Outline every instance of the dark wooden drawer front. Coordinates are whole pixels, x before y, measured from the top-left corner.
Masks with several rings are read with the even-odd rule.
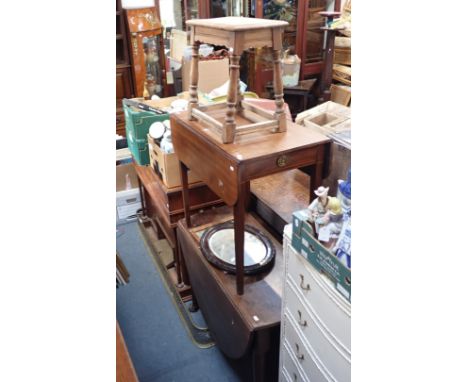
[[[242,180],[251,180],[275,173],[304,166],[313,163],[320,165],[320,159],[317,163],[317,158],[323,158],[324,152],[324,146],[320,145],[313,149],[307,148],[301,150],[297,150],[293,152],[276,155],[263,158],[258,158],[254,161],[245,164],[241,172],[241,176]]]

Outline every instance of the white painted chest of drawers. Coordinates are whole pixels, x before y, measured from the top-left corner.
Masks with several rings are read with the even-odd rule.
[[[291,382],[300,381],[318,382],[325,381],[347,382],[351,380],[351,305],[335,289],[331,283],[292,247],[291,241],[292,229],[291,225],[286,225],[284,232],[283,248],[285,265],[283,288],[280,361],[279,380]]]

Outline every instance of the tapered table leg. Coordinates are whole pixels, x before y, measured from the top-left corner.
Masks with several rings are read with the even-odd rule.
[[[244,291],[244,239],[245,217],[245,185],[239,185],[238,199],[234,207],[234,229],[235,249],[236,271],[236,279],[237,295],[243,295]]]
[[[318,161],[312,168],[312,170],[310,176],[310,186],[309,199],[309,203],[313,202],[312,201],[315,197],[315,195],[313,191],[318,188],[321,184],[323,179],[323,161]]]
[[[175,264],[177,279],[177,287],[180,288],[184,287],[184,281],[182,275],[182,255],[180,251],[180,246],[177,239],[177,231],[174,227],[173,231],[175,236],[176,246],[173,248]]]
[[[186,222],[188,228],[191,228],[190,206],[189,201],[188,178],[188,169],[183,162],[179,161],[180,170],[182,186],[182,193],[183,199],[184,211]]]
[[[190,281],[185,261],[184,257],[178,236],[177,234],[176,238],[179,256],[180,262],[180,267],[182,279],[182,283],[184,286],[189,285],[190,285]]]
[[[147,216],[147,212],[146,203],[144,195],[144,188],[140,179],[140,177],[138,177],[138,184],[140,197],[142,209],[142,214],[145,218]]]

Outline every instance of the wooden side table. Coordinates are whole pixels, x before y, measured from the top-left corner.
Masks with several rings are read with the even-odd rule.
[[[283,104],[283,87],[281,73],[280,51],[282,47],[282,37],[283,29],[289,24],[284,21],[239,17],[223,17],[221,18],[190,20],[185,23],[191,27],[192,59],[190,77],[190,93],[189,114],[191,120],[200,119],[212,126],[216,131],[223,143],[233,143],[236,135],[250,133],[259,130],[268,130],[272,132],[284,132],[287,127]],[[273,47],[274,75],[273,81],[276,104],[275,112],[271,113],[243,102],[239,84],[239,57],[246,48]],[[230,79],[227,102],[205,107],[199,107],[197,90],[198,84],[198,68],[199,46],[201,42],[222,45],[232,48],[230,55]]]
[[[188,279],[179,249],[176,229],[178,220],[184,217],[184,207],[182,199],[182,188],[178,187],[170,189],[167,188],[151,167],[147,166],[140,166],[134,163],[135,170],[138,176],[142,204],[144,215],[152,219],[156,226],[157,230],[158,238],[164,237],[173,251],[174,256],[172,264],[175,268],[175,282],[181,296],[184,300],[189,294],[191,290],[187,290]],[[200,182],[191,185],[187,192],[193,211],[197,211],[222,204],[222,201],[204,184]]]
[[[187,227],[191,229],[190,208],[187,175],[188,168],[192,169],[227,205],[234,207],[234,214],[236,277],[237,293],[241,296],[244,292],[244,239],[245,211],[248,200],[250,184],[251,180],[290,169],[312,165],[314,170],[310,180],[310,196],[314,189],[320,185],[330,141],[326,136],[288,121],[287,131],[273,134],[263,131],[258,131],[254,134],[240,136],[235,143],[227,144],[220,143],[213,131],[197,121],[191,121],[189,112],[171,115],[172,137],[175,150],[178,154],[181,170],[184,206]]]

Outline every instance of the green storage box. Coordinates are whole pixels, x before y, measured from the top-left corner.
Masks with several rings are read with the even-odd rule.
[[[308,215],[307,209],[293,212],[293,231],[292,244],[293,248],[305,258],[311,264],[318,270],[328,276],[334,283],[337,290],[349,301],[351,301],[351,270],[341,263],[341,261],[328,249],[321,244],[314,236],[311,224],[307,221]]]
[[[150,164],[149,149],[147,144],[145,145],[143,144],[133,143],[129,141],[128,147],[136,163],[140,165],[145,165],[145,166]]]
[[[150,161],[149,154],[147,136],[150,127],[154,122],[168,120],[169,118],[169,114],[158,115],[154,113],[136,109],[123,103],[125,119],[125,124],[128,147],[132,154],[136,162],[140,165],[149,165]]]

